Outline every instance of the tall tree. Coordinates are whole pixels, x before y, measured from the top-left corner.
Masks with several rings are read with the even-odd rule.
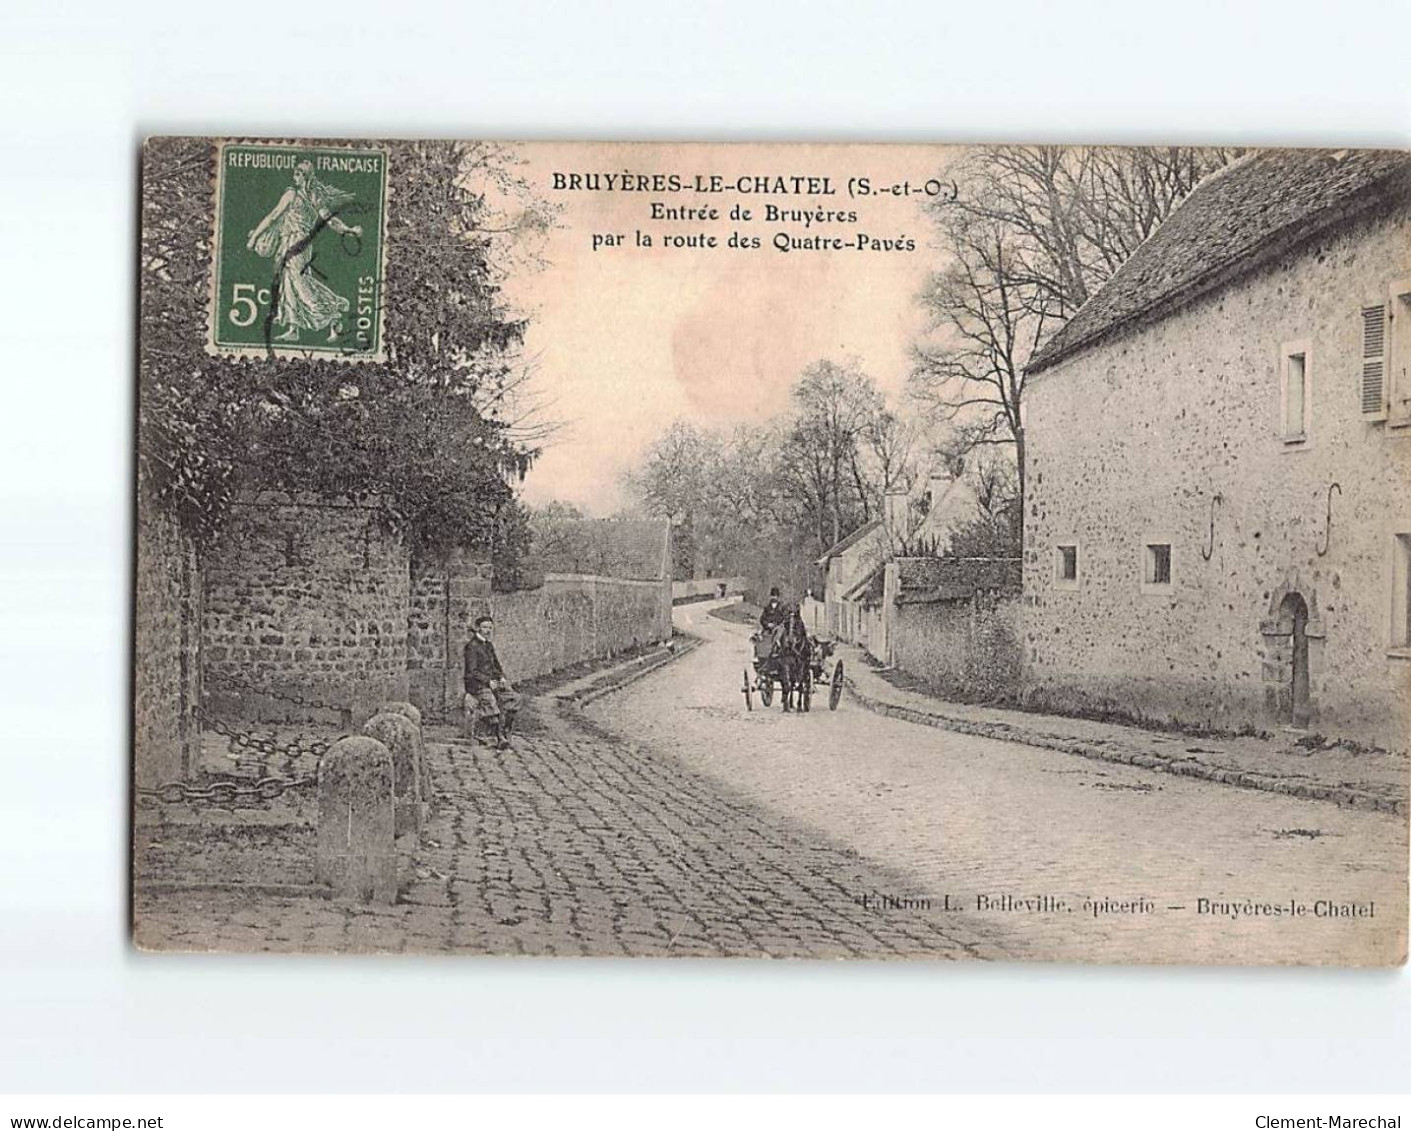
[[[1237,155],[1237,150],[1181,147],[1155,148],[982,147],[965,156],[955,171],[955,198],[929,208],[947,264],[927,282],[919,299],[929,315],[928,338],[917,344],[911,386],[914,396],[967,445],[1012,445],[1022,499],[1024,487],[1023,374],[1030,355],[1096,291],[1204,177]]]
[[[676,421],[649,447],[644,463],[626,476],[627,485],[648,514],[667,519],[672,523],[676,573],[684,579],[695,575],[701,535],[709,525],[709,516],[716,497],[715,481],[721,458],[720,436],[685,421]]]
[[[1019,481],[1019,496],[1023,495],[1024,441],[1022,406],[1025,363],[1056,319],[1051,297],[1026,275],[1012,233],[1000,222],[958,210],[943,217],[943,237],[952,257],[949,267],[929,278],[921,297],[935,339],[915,345],[911,389],[914,396],[929,409],[934,419],[952,429],[961,453],[982,445],[1013,445]]]
[[[823,359],[806,368],[792,389],[793,418],[780,446],[778,466],[781,478],[792,490],[815,531],[820,550],[834,544],[873,513],[875,494],[869,491],[864,477],[861,444],[886,406],[875,384],[853,361],[842,364]]]
[[[956,172],[956,199],[933,207],[933,212],[956,211],[999,225],[1010,235],[1015,252],[1014,282],[1036,286],[1060,320],[1068,318],[1115,271],[1207,174],[1227,163],[1239,150],[1207,147],[1134,148],[1130,147],[998,146],[978,148],[964,158]]]

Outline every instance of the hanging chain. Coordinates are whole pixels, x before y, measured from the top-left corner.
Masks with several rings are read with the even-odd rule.
[[[347,709],[343,706],[331,704],[319,699],[306,697],[301,694],[277,691],[266,687],[257,686],[240,676],[228,673],[223,673],[218,675],[210,675],[206,677],[209,681],[226,685],[239,690],[264,696],[299,706],[331,711],[340,713]]]
[[[293,778],[270,776],[254,782],[244,782],[232,779],[220,779],[203,786],[198,786],[180,782],[171,782],[152,788],[138,788],[134,791],[139,798],[154,798],[168,804],[207,802],[217,806],[231,807],[241,802],[268,802],[278,799],[287,791],[306,788],[316,784],[317,776],[311,774]]]
[[[307,741],[303,734],[282,743],[272,735],[261,736],[254,733],[233,728],[219,720],[208,717],[203,713],[200,718],[203,724],[227,740],[228,748],[233,755],[247,750],[270,756],[283,756],[291,760],[303,756],[323,757],[333,743],[323,740]]]
[[[313,772],[294,776],[265,775],[257,779],[222,777],[203,785],[170,782],[154,787],[135,788],[136,797],[171,804],[203,802],[222,807],[278,800],[287,792],[308,788],[316,784],[317,778]],[[333,745],[331,741],[307,738],[303,733],[283,742],[273,735],[263,735],[237,728],[199,711],[200,723],[226,740],[229,752],[236,756],[249,753],[292,760],[308,756],[320,760]],[[237,675],[223,674],[210,680],[242,691],[266,696],[298,706],[343,713],[346,708],[296,693],[285,693],[258,686]]]

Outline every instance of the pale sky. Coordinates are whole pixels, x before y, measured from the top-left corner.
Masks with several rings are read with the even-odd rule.
[[[848,179],[869,176],[874,186],[924,182],[940,173],[959,151],[939,146],[687,145],[533,144],[515,147],[538,194],[560,206],[559,225],[546,239],[543,271],[513,276],[506,292],[532,316],[526,349],[537,365],[536,385],[565,426],[529,474],[521,493],[531,505],[555,499],[576,503],[596,515],[608,515],[624,502],[620,475],[639,460],[645,448],[679,416],[715,428],[762,420],[786,407],[789,387],[807,365],[823,357],[839,360],[854,356],[892,399],[901,393],[908,368],[908,348],[925,326],[914,296],[938,261],[919,195],[849,199]],[[834,196],[684,192],[554,191],[554,173],[677,174],[688,182],[715,174],[730,186],[740,177],[830,176]],[[915,240],[914,251],[775,250],[770,242],[780,231],[798,237],[817,235]],[[765,206],[789,209],[856,210],[856,223],[765,222]],[[633,233],[716,234],[717,249],[636,248]],[[718,221],[651,221],[648,211],[655,200],[669,207],[717,207]],[[745,252],[724,246],[732,230],[761,238],[762,248]],[[593,233],[623,234],[623,245],[592,250]],[[737,204],[752,210],[755,220],[732,224],[729,211]]]

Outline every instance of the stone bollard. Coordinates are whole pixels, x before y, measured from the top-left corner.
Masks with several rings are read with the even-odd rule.
[[[411,720],[417,726],[417,739],[418,761],[420,772],[419,789],[424,812],[434,807],[435,797],[429,763],[426,757],[422,732],[422,715],[420,709],[408,702],[400,701],[387,701],[379,707],[378,713],[400,714]]]
[[[364,727],[364,734],[385,745],[391,754],[393,769],[393,784],[395,803],[395,836],[408,832],[420,834],[423,821],[421,789],[422,773],[421,764],[422,756],[420,730],[411,720],[402,714],[381,713],[372,717]]]
[[[419,729],[422,725],[422,716],[420,710],[411,703],[403,701],[389,701],[381,704],[378,709],[377,714],[391,713],[401,715],[411,720]]]
[[[339,739],[320,761],[318,769],[319,814],[316,865],[316,879],[332,886],[336,895],[367,902],[395,903],[398,889],[397,862],[394,833],[393,758],[387,747],[371,737],[352,736]]]

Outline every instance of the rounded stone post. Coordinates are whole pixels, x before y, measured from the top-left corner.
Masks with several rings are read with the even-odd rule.
[[[318,769],[319,812],[316,860],[316,879],[331,885],[337,895],[366,902],[395,903],[398,885],[394,832],[393,757],[386,746],[371,737],[351,736],[339,739],[321,760]]]
[[[422,722],[422,716],[420,710],[410,702],[400,701],[389,701],[381,704],[378,709],[377,714],[389,713],[402,715],[410,720],[420,729]]]
[[[392,713],[379,713],[371,718],[364,727],[364,734],[383,744],[391,754],[393,773],[393,788],[395,807],[394,834],[399,835],[408,832],[420,834],[423,820],[421,789],[422,772],[421,767],[422,754],[420,729],[405,715]]]
[[[432,784],[430,766],[426,757],[422,729],[422,715],[420,709],[408,702],[398,701],[388,701],[380,706],[378,713],[400,714],[411,720],[417,726],[417,739],[418,761],[420,776],[419,782],[420,796],[424,813],[432,807],[435,799],[435,794]]]

